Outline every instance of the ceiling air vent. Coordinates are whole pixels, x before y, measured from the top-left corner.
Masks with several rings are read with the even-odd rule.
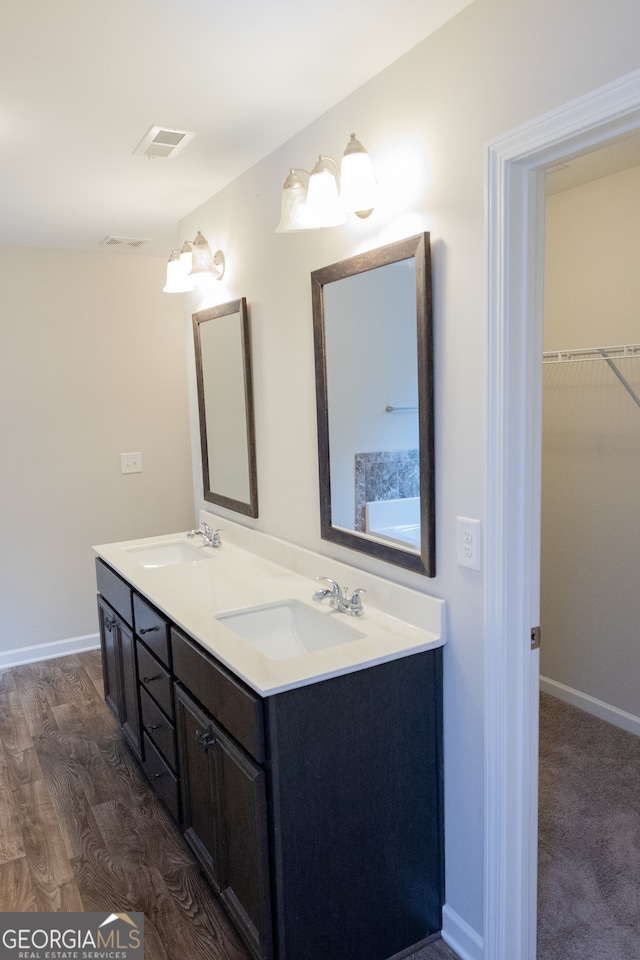
[[[139,249],[145,246],[151,242],[151,240],[147,239],[124,237],[117,237],[112,235],[108,235],[101,241],[99,245],[111,247],[124,247],[124,246],[135,249]]]
[[[150,159],[163,158],[172,158],[192,139],[195,134],[190,132],[164,128],[152,125],[133,152],[136,156],[145,156]]]

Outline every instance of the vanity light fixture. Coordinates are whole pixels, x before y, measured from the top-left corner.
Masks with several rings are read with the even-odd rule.
[[[181,249],[173,249],[167,265],[167,277],[163,292],[191,292],[200,278],[205,277],[213,277],[218,280],[222,280],[225,270],[225,260],[223,252],[219,250],[212,254],[209,244],[199,230],[194,241],[186,241]]]
[[[366,150],[352,133],[342,159],[340,171],[335,159],[321,154],[311,173],[301,168],[291,168],[283,187],[281,203],[281,217],[275,232],[282,233],[338,225],[346,222],[346,213],[352,212],[362,218],[368,217],[373,211],[377,186],[374,170]],[[305,174],[308,178],[307,188],[298,174]]]

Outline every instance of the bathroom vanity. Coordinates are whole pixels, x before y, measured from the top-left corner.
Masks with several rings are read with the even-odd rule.
[[[315,581],[229,543],[216,552],[177,536],[97,547],[97,584],[106,699],[149,780],[176,821],[254,957],[278,960],[385,960],[417,946],[440,929],[443,897],[442,716],[442,607],[435,609],[432,632],[386,615],[365,602],[365,616],[355,619],[310,602]],[[293,609],[312,619],[301,628],[319,647],[294,654],[287,647],[261,647],[252,623],[270,625],[272,614]],[[325,647],[316,638],[317,630],[333,640]]]

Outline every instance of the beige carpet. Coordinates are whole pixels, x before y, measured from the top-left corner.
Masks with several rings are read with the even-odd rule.
[[[540,719],[540,791],[538,960],[640,960],[640,738],[542,693]]]

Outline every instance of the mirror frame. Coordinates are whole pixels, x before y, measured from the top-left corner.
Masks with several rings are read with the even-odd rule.
[[[435,493],[432,302],[430,234],[425,232],[311,272],[316,388],[320,499],[321,538],[431,577],[435,577]],[[329,283],[408,258],[415,258],[416,276],[416,333],[418,376],[420,499],[421,541],[418,553],[332,524],[330,455],[324,311],[324,285]],[[354,356],[354,365],[358,364],[359,358]]]
[[[204,500],[254,518],[258,516],[257,478],[251,353],[250,332],[246,298],[241,298],[192,314],[201,450]],[[210,482],[206,411],[200,329],[202,323],[218,319],[236,313],[240,315],[244,385],[247,444],[247,460],[249,480],[249,502],[241,501],[216,492],[211,489]]]

